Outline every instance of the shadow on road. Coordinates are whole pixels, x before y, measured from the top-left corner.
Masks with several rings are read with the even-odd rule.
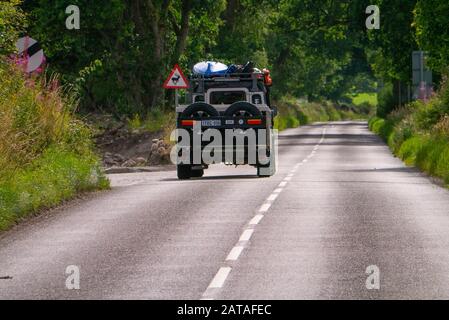
[[[320,145],[329,146],[336,146],[340,145],[347,146],[385,146],[385,144],[378,136],[369,134],[326,134],[324,142]],[[304,142],[295,142],[298,141],[312,139],[319,139],[323,136],[319,134],[295,134],[297,135],[281,136],[279,138],[279,145],[286,146],[299,146],[316,145],[316,143]]]
[[[199,181],[208,180],[213,181],[238,180],[258,179],[262,179],[264,178],[260,178],[256,175],[229,175],[223,176],[219,175],[221,176],[205,176],[201,178],[192,178],[189,180],[184,180],[187,181]],[[177,181],[179,182],[180,180],[176,178],[165,178],[158,181]]]
[[[396,172],[415,173],[422,173],[421,171],[416,168],[412,167],[395,167],[393,168],[382,168],[364,169],[360,169],[344,170],[338,171],[341,172],[361,172],[359,173],[368,172],[377,172],[381,173],[388,172]]]

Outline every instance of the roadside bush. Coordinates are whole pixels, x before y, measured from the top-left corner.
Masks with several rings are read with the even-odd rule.
[[[21,2],[20,0],[9,0],[7,1],[0,1],[0,55],[5,55],[10,53],[15,50],[15,43],[20,34],[27,26],[27,21],[25,13],[21,10],[19,6]]]
[[[447,142],[437,138],[432,138],[425,140],[422,146],[419,150],[416,156],[416,165],[423,170],[432,175],[436,175],[438,166],[441,160],[441,157],[447,147],[448,147]]]
[[[378,96],[377,116],[383,118],[387,117],[388,114],[393,110],[395,106],[395,102],[393,92],[393,85],[390,83],[386,83],[383,88],[379,91]]]
[[[408,165],[414,165],[416,162],[416,157],[417,155],[420,151],[424,143],[424,139],[422,137],[416,136],[418,137],[411,137],[398,147],[397,145],[395,149],[399,148],[397,153],[400,158]]]
[[[393,111],[385,119],[377,117],[373,117],[369,122],[370,129],[375,133],[380,135],[388,144],[394,153],[403,160],[408,165],[414,165],[429,174],[443,179],[449,185],[449,83],[446,79],[436,95],[426,103],[420,101],[416,101],[403,108]]]
[[[76,105],[76,98],[60,88],[55,77],[47,81],[27,76],[20,70],[0,58],[0,230],[5,229],[19,219],[42,208],[53,206],[64,200],[74,196],[78,192],[107,187],[107,180],[101,172],[93,148],[90,129],[82,122],[74,117],[73,112]]]

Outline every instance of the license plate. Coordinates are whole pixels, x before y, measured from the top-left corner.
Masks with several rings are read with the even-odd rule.
[[[221,120],[202,120],[201,123],[202,126],[210,127],[214,127],[221,126]]]

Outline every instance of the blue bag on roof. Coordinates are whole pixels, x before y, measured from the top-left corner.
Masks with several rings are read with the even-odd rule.
[[[197,63],[193,68],[193,72],[197,75],[201,75],[206,77],[221,76],[225,75],[228,71],[228,66],[224,64],[219,62],[209,61],[202,61],[204,62]]]

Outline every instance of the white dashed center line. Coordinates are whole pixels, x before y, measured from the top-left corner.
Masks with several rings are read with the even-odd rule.
[[[266,200],[259,209],[257,214],[251,219],[246,228],[242,233],[236,245],[232,248],[225,261],[232,265],[232,262],[238,260],[254,232],[255,228],[261,221],[264,217],[263,213],[268,212],[271,206],[294,176],[298,168],[308,162],[316,153],[316,152],[325,139],[326,129],[325,127],[322,132],[322,136],[320,141],[314,148],[312,152],[301,162],[296,164],[290,172]],[[213,293],[213,289],[222,288],[227,278],[232,270],[232,267],[228,266],[224,266],[219,269],[217,273],[202,296],[202,300],[214,300],[209,295]]]
[[[239,242],[243,242],[248,241],[250,240],[252,235],[254,231],[254,229],[246,229],[242,234],[239,240]]]
[[[271,206],[271,203],[266,203],[264,204],[263,204],[259,210],[259,212],[267,212]]]
[[[280,183],[279,186],[280,187],[284,187],[288,184],[286,183],[288,182],[284,181]]]
[[[209,288],[221,288],[232,269],[229,267],[223,267],[219,269],[219,270],[212,281],[209,286]]]
[[[250,221],[249,225],[253,225],[251,226],[259,224],[262,219],[263,219],[264,215],[258,214]]]
[[[244,248],[243,246],[235,246],[231,251],[227,257],[226,260],[229,261],[234,261],[238,259],[240,255]]]
[[[275,201],[279,194],[275,193],[277,194],[271,194],[267,199],[267,201]]]

